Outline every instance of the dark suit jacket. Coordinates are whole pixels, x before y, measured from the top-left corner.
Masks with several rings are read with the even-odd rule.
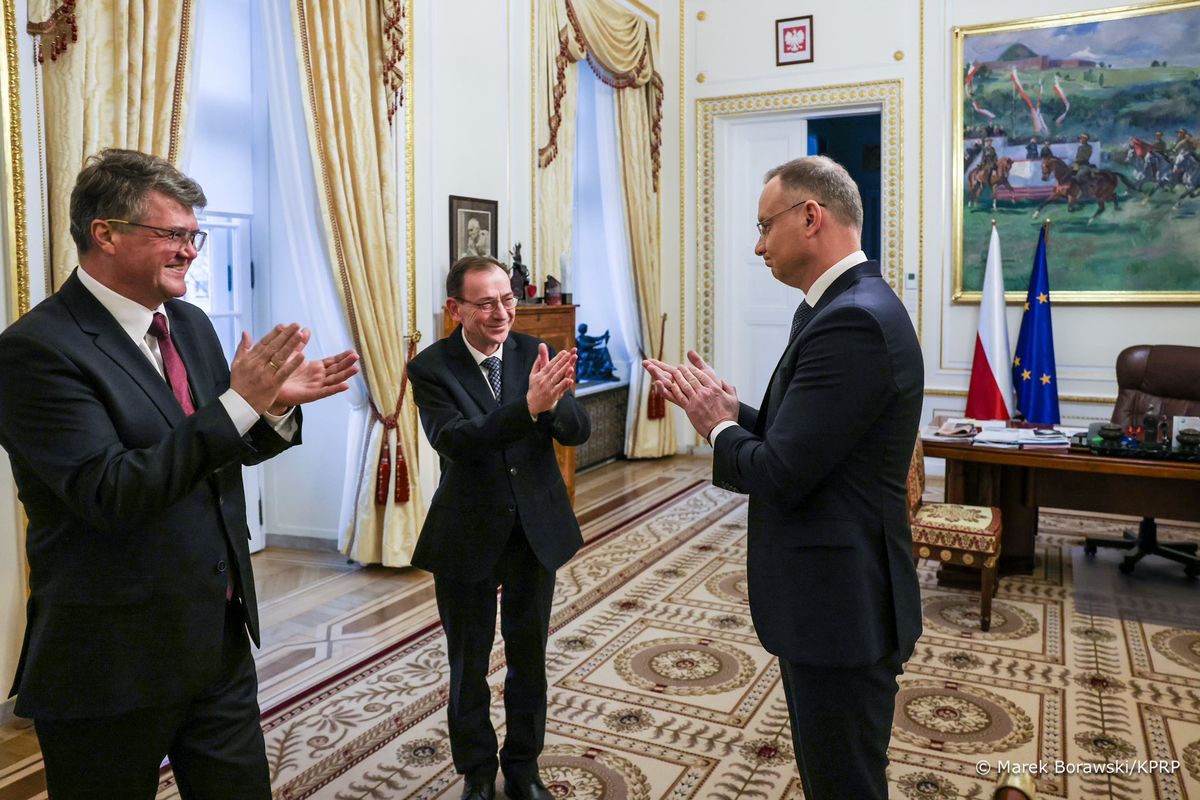
[[[18,715],[43,719],[105,716],[180,701],[209,681],[220,663],[228,569],[235,569],[235,585],[243,600],[251,638],[260,640],[250,560],[241,467],[273,456],[291,445],[262,420],[245,436],[240,436],[217,397],[229,387],[229,371],[213,327],[202,311],[180,300],[166,303],[172,336],[187,369],[197,413],[186,418],[168,385],[104,307],[73,274],[61,289],[0,334],[0,443],[9,454],[19,494],[29,518],[27,542],[31,586],[25,639],[14,685]]]
[[[467,349],[460,326],[447,337],[432,344],[412,360],[407,370],[425,434],[440,456],[442,474],[412,558],[414,565],[439,575],[463,581],[483,580],[490,574],[518,520],[541,565],[553,571],[566,562],[583,542],[555,456],[552,439],[566,445],[581,445],[590,435],[590,421],[571,393],[560,399],[555,410],[531,419],[526,401],[529,375],[538,353],[538,339],[512,331],[503,345],[502,404],[496,402],[479,367]]]
[[[760,411],[743,405],[737,426],[721,432],[714,444],[714,483],[749,493],[748,582],[753,623],[766,650],[795,662],[814,666],[851,667],[870,665],[898,648],[906,659],[921,629],[918,585],[911,555],[911,536],[905,508],[907,474],[919,424],[923,390],[923,364],[919,344],[905,308],[882,278],[877,263],[867,262],[845,272],[823,294],[808,325],[786,349],[776,369]]]

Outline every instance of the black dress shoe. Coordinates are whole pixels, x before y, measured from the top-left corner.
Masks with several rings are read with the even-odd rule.
[[[506,795],[510,800],[554,800],[553,795],[548,791],[539,778],[517,783],[505,780],[503,789]]]
[[[494,779],[485,781],[481,780],[475,781],[469,779],[464,781],[464,789],[460,800],[494,800],[495,796],[495,783]]]

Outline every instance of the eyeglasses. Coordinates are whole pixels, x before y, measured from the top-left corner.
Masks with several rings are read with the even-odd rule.
[[[507,309],[513,309],[517,304],[517,299],[515,295],[511,294],[507,294],[498,299],[490,299],[480,302],[474,302],[459,298],[455,298],[458,302],[475,307],[481,312],[485,314],[489,314],[495,311],[500,305]]]
[[[111,224],[120,224],[152,230],[160,234],[159,238],[168,240],[177,247],[191,245],[198,252],[202,249],[207,237],[207,232],[200,230],[191,231],[180,229],[165,228],[143,224],[121,219],[105,219],[101,221]]]
[[[756,223],[756,227],[758,231],[760,238],[765,238],[768,234],[771,228],[771,222],[776,218],[810,201],[811,198],[800,201],[777,213],[772,215],[766,219]],[[814,201],[820,206],[824,207],[826,205],[818,201]]]

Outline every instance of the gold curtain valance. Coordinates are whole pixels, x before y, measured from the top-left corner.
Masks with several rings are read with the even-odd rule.
[[[547,47],[544,52],[553,54],[553,64],[547,64],[544,74],[551,79],[544,96],[550,104],[546,118],[547,143],[538,149],[539,167],[546,168],[557,157],[559,149],[559,131],[563,117],[563,100],[569,93],[567,66],[584,59],[600,81],[618,89],[646,88],[645,101],[650,112],[652,174],[653,188],[657,192],[660,161],[663,82],[656,68],[657,57],[654,37],[649,22],[612,0],[553,0],[547,3],[542,32],[558,42],[557,52]]]

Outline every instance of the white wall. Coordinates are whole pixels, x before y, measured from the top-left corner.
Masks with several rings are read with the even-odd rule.
[[[951,80],[950,27],[1102,8],[1103,3],[1080,0],[1019,0],[1005,5],[945,0],[863,0],[853,3],[818,0],[799,8],[785,0],[749,4],[724,2],[687,3],[686,23],[688,125],[693,126],[696,99],[882,80],[903,80],[903,272],[918,273],[919,285],[904,285],[903,298],[922,336],[927,378],[926,416],[938,412],[960,413],[964,407],[979,306],[951,304],[950,216]],[[1195,306],[1083,306],[1059,304],[1054,309],[1055,346],[1064,421],[1106,419],[1116,392],[1114,369],[1116,355],[1123,347],[1138,343],[1197,343]],[[814,63],[776,67],[773,42],[774,20],[812,12]],[[695,134],[689,130],[688,197],[696,198]],[[1009,307],[1010,336],[1015,344],[1020,306]],[[925,83],[924,142],[921,133],[921,93],[922,63]],[[689,279],[694,287],[695,251],[688,248]],[[1005,247],[1028,247],[1031,261],[1033,245],[1013,242]],[[924,214],[919,206],[924,191]],[[922,53],[922,2],[924,49]]]

